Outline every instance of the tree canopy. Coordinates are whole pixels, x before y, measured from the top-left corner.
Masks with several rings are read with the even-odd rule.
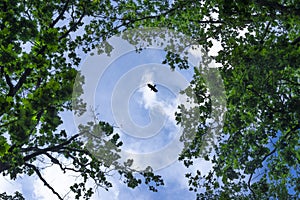
[[[57,130],[62,121],[59,113],[72,109],[71,102],[77,97],[72,97],[74,83],[80,61],[80,52],[88,53],[102,41],[124,30],[145,27],[164,27],[184,34],[207,50],[211,49],[213,40],[219,41],[222,47],[215,59],[224,66],[219,69],[226,91],[226,114],[223,128],[218,131],[218,141],[211,151],[202,151],[208,129],[204,124],[205,119],[201,118],[194,126],[186,124],[184,108],[176,116],[178,123],[185,127],[186,135],[190,132],[196,135],[179,157],[187,167],[193,164],[192,158],[204,158],[213,162],[213,168],[207,175],[198,170],[196,174],[186,174],[191,191],[196,193],[196,199],[297,199],[300,195],[299,163],[300,159],[299,141],[300,117],[299,79],[300,51],[300,4],[296,1],[265,0],[227,1],[222,0],[204,1],[178,0],[171,3],[167,1],[100,1],[96,0],[34,1],[0,1],[1,12],[0,17],[0,91],[0,172],[14,180],[19,174],[37,175],[44,184],[49,189],[60,199],[62,198],[41,174],[43,167],[37,164],[41,157],[64,171],[72,171],[81,175],[82,181],[75,183],[71,187],[77,198],[82,197],[88,199],[94,192],[84,184],[91,177],[97,185],[107,189],[113,185],[107,180],[110,167],[114,166],[129,187],[135,187],[143,181],[128,166],[102,160],[87,150],[79,136],[86,132],[102,131],[112,139],[101,138],[99,142],[113,158],[118,159],[118,148],[121,144],[117,135],[113,135],[113,127],[105,122],[92,122],[87,126],[81,126],[78,133],[68,133],[64,130]],[[201,100],[212,97],[206,95],[205,82],[201,76],[201,72],[196,71],[187,95],[194,92]],[[156,192],[156,186],[164,185],[162,179],[149,170],[139,172],[150,189]],[[166,61],[172,67],[185,66],[184,58],[179,61],[176,55],[168,54]],[[208,119],[212,108],[208,102],[205,107],[193,108],[205,113]],[[64,159],[72,160],[72,169],[63,164]],[[7,199],[14,198],[2,193]]]
[[[288,199],[299,199],[299,113],[299,58],[299,3],[292,1],[207,1],[188,2],[176,2],[174,6],[181,8],[166,16],[164,20],[160,21],[153,20],[149,23],[176,29],[190,36],[207,48],[212,46],[206,40],[215,39],[220,41],[223,48],[215,59],[223,65],[221,72],[226,91],[227,103],[227,109],[224,126],[220,133],[219,145],[215,145],[215,153],[211,159],[206,155],[201,154],[201,145],[196,145],[202,142],[207,131],[202,129],[198,132],[198,136],[191,145],[190,149],[181,155],[180,160],[188,161],[193,157],[204,157],[211,160],[214,164],[213,170],[208,175],[202,175],[200,171],[195,174],[186,174],[193,191],[201,191],[204,187],[206,192],[197,192],[197,199],[267,199],[271,198]],[[196,78],[193,84],[200,85],[202,81]],[[184,162],[188,166],[192,162]]]
[[[76,182],[70,189],[76,194],[76,198],[89,198],[93,192],[92,188],[86,188],[85,184],[88,178],[94,179],[96,185],[106,189],[111,187],[111,183],[107,181],[106,177],[111,169],[109,163],[93,156],[84,146],[79,137],[84,131],[94,131],[102,127],[101,131],[108,136],[113,134],[113,128],[104,122],[92,122],[86,127],[79,127],[79,133],[68,133],[64,130],[58,130],[58,126],[62,123],[60,112],[72,109],[71,105],[73,88],[80,60],[79,51],[88,52],[95,47],[95,43],[101,41],[127,27],[133,22],[126,20],[127,11],[132,6],[133,2],[115,4],[109,1],[77,1],[73,0],[59,1],[1,1],[0,35],[1,39],[0,53],[1,57],[0,66],[1,81],[0,112],[0,132],[0,172],[14,180],[20,173],[29,175],[36,174],[44,184],[49,189],[61,200],[62,196],[56,192],[55,187],[47,182],[42,175],[42,170],[48,163],[59,166],[62,171],[73,171],[82,177],[82,181]],[[125,165],[117,169],[129,187],[134,187],[141,183],[140,179],[133,177],[133,170],[127,170]],[[145,178],[145,182],[150,184],[150,189],[156,191],[151,182],[153,180],[159,185],[163,183],[159,176],[155,176],[150,170],[141,173]],[[104,144],[113,143],[116,149],[120,144],[117,136],[114,136]],[[147,15],[147,6],[152,6],[153,3],[142,5],[143,15]],[[70,160],[72,167],[64,164],[63,158]],[[43,158],[45,162],[38,162]]]

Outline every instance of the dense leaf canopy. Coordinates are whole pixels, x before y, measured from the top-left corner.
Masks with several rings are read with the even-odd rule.
[[[223,128],[217,132],[219,143],[213,146],[213,151],[202,151],[208,129],[203,124],[206,119],[199,119],[203,126],[190,127],[184,131],[196,133],[196,137],[182,153],[179,157],[187,167],[192,164],[192,158],[204,158],[212,161],[214,167],[207,175],[198,170],[196,174],[186,174],[191,190],[196,193],[198,199],[297,199],[300,195],[300,152],[299,148],[300,110],[299,86],[300,74],[300,4],[296,1],[264,0],[229,1],[219,0],[206,1],[178,0],[173,2],[144,0],[130,1],[67,0],[63,1],[50,0],[41,2],[36,0],[22,1],[10,1],[2,0],[0,4],[0,91],[0,172],[14,180],[19,174],[37,175],[58,198],[63,199],[42,176],[42,167],[36,163],[42,158],[66,171],[73,171],[82,176],[82,181],[75,183],[70,187],[77,197],[89,198],[94,190],[85,187],[86,181],[91,177],[97,185],[107,189],[112,186],[106,179],[113,164],[129,187],[135,187],[142,182],[126,164],[109,163],[96,157],[84,147],[79,137],[82,133],[95,131],[100,128],[108,136],[113,135],[113,128],[105,122],[92,122],[87,126],[81,126],[78,133],[71,133],[57,129],[62,122],[59,113],[72,109],[71,105],[74,82],[80,62],[80,52],[89,53],[98,43],[123,30],[144,27],[164,27],[183,33],[208,50],[212,45],[213,38],[221,43],[222,49],[215,59],[223,65],[220,71],[226,91],[227,109]],[[118,148],[121,144],[117,135],[110,140],[102,140],[98,142],[110,151],[105,152],[117,158]],[[207,98],[200,73],[196,71],[191,87],[199,98]],[[161,178],[148,169],[139,173],[144,177],[151,190],[157,191],[151,184],[153,180],[158,186],[163,184]],[[185,128],[183,107],[181,114],[177,112],[177,121]],[[196,108],[209,115],[211,108],[209,103],[204,107]],[[63,164],[65,157],[73,163],[72,169]],[[166,62],[171,63],[177,58],[169,54]],[[12,198],[4,193],[0,197]],[[112,148],[108,143],[116,144]],[[188,95],[192,91],[185,91]]]
[[[215,59],[223,65],[221,72],[226,91],[227,101],[227,109],[224,126],[219,139],[220,144],[214,147],[215,153],[211,160],[214,164],[213,170],[207,175],[201,175],[200,171],[196,174],[186,174],[193,191],[200,191],[196,196],[200,199],[231,199],[235,198],[254,199],[267,199],[271,198],[288,199],[299,198],[299,130],[300,126],[299,109],[300,104],[299,95],[299,59],[300,45],[299,28],[300,23],[299,4],[292,1],[234,1],[212,1],[190,2],[186,1],[175,3],[180,9],[166,16],[164,20],[148,22],[154,24],[170,27],[189,35],[207,48],[211,46],[206,40],[215,39],[220,41],[223,48]],[[185,165],[190,165],[192,157],[203,157],[210,159],[207,155],[201,153],[201,145],[196,145],[203,141],[206,131],[201,129],[190,150],[183,153],[180,159],[185,160]],[[201,85],[202,81],[199,79],[192,84]]]

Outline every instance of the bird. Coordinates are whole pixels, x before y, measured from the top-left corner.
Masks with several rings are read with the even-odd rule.
[[[147,85],[152,91],[157,92],[159,91],[156,89],[156,85],[154,84],[155,85],[148,84]]]

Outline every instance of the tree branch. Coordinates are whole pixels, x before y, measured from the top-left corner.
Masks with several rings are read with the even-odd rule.
[[[265,106],[266,107],[272,111],[272,112],[277,113],[277,112],[279,113],[284,111],[280,108],[276,109],[269,106],[268,103],[269,102],[266,102],[264,98],[263,98],[261,94],[254,89],[253,88],[249,88],[247,87],[246,89],[253,93],[257,96],[258,96]]]
[[[65,170],[60,162],[57,158],[55,158],[50,154],[46,152],[45,155],[50,159],[53,164],[55,164],[59,165],[59,166],[64,173],[65,173]]]
[[[69,151],[73,151],[76,152],[74,151],[78,152],[90,155],[90,152],[86,150],[78,149],[67,147],[65,147],[61,148]]]
[[[17,92],[22,86],[25,82],[27,77],[28,77],[33,69],[31,68],[26,68],[24,72],[21,76],[19,80],[15,86],[14,86],[12,90],[9,91],[8,96],[14,96]],[[46,46],[43,46],[39,51],[37,55],[43,54],[46,49]]]
[[[58,145],[45,148],[44,149],[40,149],[36,147],[24,148],[27,150],[29,150],[33,148],[33,150],[37,150],[37,151],[31,154],[24,157],[23,159],[25,162],[39,155],[44,154],[48,151],[54,152],[60,149],[69,144],[78,137],[80,136],[80,134],[76,134],[66,141]]]
[[[21,76],[19,80],[15,86],[9,91],[8,96],[14,96],[22,86],[25,82],[27,77],[29,76],[33,69],[31,68],[27,68]],[[50,27],[54,27],[56,23],[60,20],[66,10],[68,6],[69,0],[68,0],[64,6],[63,10],[62,11],[59,15],[49,26]],[[64,35],[59,38],[59,40],[60,40],[67,36],[73,29],[73,27],[71,27]],[[37,54],[38,55],[43,54],[45,51],[46,50],[46,46],[43,46]],[[80,20],[81,21],[83,17],[83,15]]]
[[[52,152],[56,152],[61,149],[65,146],[69,144],[78,137],[80,136],[80,134],[76,134],[64,142],[58,145],[54,146],[52,146],[42,149],[35,147],[21,148],[21,152],[35,151],[35,152],[31,154],[24,157],[23,160],[25,162],[26,162],[33,158],[46,153],[49,151]],[[6,170],[7,170],[12,166],[8,163],[4,163],[0,162],[0,173]]]
[[[56,19],[50,24],[50,28],[53,28],[57,23],[63,16],[68,7],[68,5],[70,1],[71,0],[67,0],[62,10]]]
[[[25,167],[26,166],[34,170],[42,182],[43,182],[45,186],[49,188],[53,193],[54,194],[59,198],[57,199],[63,200],[63,198],[55,191],[53,187],[51,187],[49,183],[44,179],[39,170],[36,166],[28,163],[25,163]]]
[[[79,23],[81,23],[82,20],[85,15],[85,11],[84,10],[78,21],[71,27],[62,35],[60,36],[58,40],[60,41],[61,40],[69,35],[71,31],[73,31]]]
[[[250,177],[249,177],[247,185],[254,197],[254,199],[258,199],[256,197],[256,195],[251,186],[251,182],[253,175],[253,173],[251,173]]]
[[[297,126],[293,128],[284,135],[278,143],[279,144],[280,144],[285,141],[292,132],[297,130],[300,129],[300,127],[298,126]],[[262,162],[264,162],[266,159],[277,151],[278,145],[271,151],[271,152],[266,155],[265,155],[261,161]]]
[[[4,68],[5,67],[1,66],[1,74],[4,74],[5,79],[8,86],[9,86],[9,90],[12,90],[14,86],[13,85],[9,76],[5,73]]]
[[[291,133],[299,129],[300,129],[299,123],[298,125],[293,128],[286,133],[281,139],[278,144],[282,144],[281,143],[284,141],[288,138]],[[251,185],[251,181],[254,173],[251,173],[249,178],[248,181],[247,185],[250,190],[254,196],[254,199],[257,199],[254,191],[252,190]],[[265,155],[261,161],[262,164],[266,159],[277,151],[278,147],[278,145],[273,149],[273,150],[266,155]]]
[[[196,22],[202,24],[224,24],[225,22],[221,20],[193,20],[191,19],[188,21],[192,22]]]

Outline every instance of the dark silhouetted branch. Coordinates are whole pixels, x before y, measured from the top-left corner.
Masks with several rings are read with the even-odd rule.
[[[25,163],[25,167],[26,166],[32,169],[33,169],[40,179],[44,184],[44,185],[50,189],[53,193],[54,194],[59,198],[57,199],[63,200],[63,198],[56,192],[52,186],[50,186],[50,184],[44,179],[39,170],[36,166],[28,163]]]

